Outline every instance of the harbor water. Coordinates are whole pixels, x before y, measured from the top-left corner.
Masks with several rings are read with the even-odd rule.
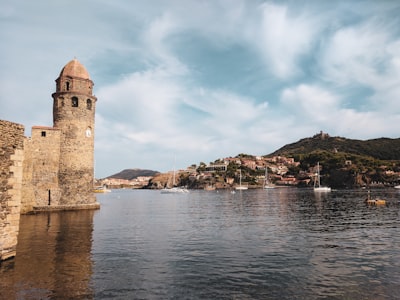
[[[364,201],[367,194],[365,190],[333,191],[329,193],[315,193],[311,190],[291,188],[278,188],[270,190],[216,191],[192,191],[186,194],[162,194],[158,191],[144,190],[114,190],[110,193],[96,195],[102,209],[95,211],[76,211],[45,213],[21,216],[16,258],[0,263],[0,299],[400,299],[400,193],[393,189],[371,191],[371,195],[386,198],[386,205],[367,205]]]

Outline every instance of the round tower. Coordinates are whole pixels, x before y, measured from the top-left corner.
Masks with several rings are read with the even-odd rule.
[[[95,110],[97,98],[92,94],[93,84],[86,69],[77,59],[73,59],[65,65],[56,81],[56,92],[52,94],[53,100],[53,126],[61,130],[59,174],[59,184],[61,191],[60,205],[64,205],[71,206],[92,204],[96,202],[93,192],[94,172],[94,138]]]

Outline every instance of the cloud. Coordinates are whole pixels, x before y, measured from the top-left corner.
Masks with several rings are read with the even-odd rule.
[[[386,50],[382,45],[387,44],[389,36],[386,32],[377,30],[376,26],[367,23],[355,26],[346,27],[339,30],[330,38],[322,58],[324,70],[327,75],[331,80],[335,80],[341,84],[347,84],[356,82],[360,84],[370,85],[371,84],[375,85],[381,75],[380,72],[384,71],[387,60],[386,55],[388,54]]]
[[[171,51],[168,47],[168,38],[179,30],[178,25],[175,21],[175,18],[168,13],[163,13],[161,16],[152,21],[146,30],[142,34],[142,40],[147,51],[146,55],[149,59],[151,65],[156,65],[164,68],[174,75],[175,74],[185,74],[187,71],[185,65],[179,61],[179,60]]]
[[[251,99],[222,90],[194,89],[190,86],[187,86],[180,76],[175,77],[162,69],[155,69],[150,71],[134,73],[119,82],[101,89],[98,94],[99,99],[98,112],[100,119],[100,131],[114,131],[114,138],[131,143],[140,144],[144,147],[169,149],[173,151],[196,151],[200,154],[211,149],[225,148],[228,152],[227,147],[237,140],[249,139],[248,132],[243,130],[259,119],[266,105],[264,103],[260,106]],[[108,134],[97,137],[100,139],[107,138]]]
[[[338,97],[319,87],[302,84],[294,88],[288,88],[283,91],[281,100],[288,111],[291,111],[311,121],[323,122],[330,119],[332,111],[336,110],[340,102]]]
[[[134,131],[138,128],[146,128],[160,134],[159,141],[163,141],[163,136],[171,136],[173,131],[171,119],[175,119],[174,110],[179,103],[180,94],[179,88],[165,70],[161,69],[155,69],[144,72],[133,73],[115,84],[103,88],[99,90],[99,98],[102,99],[102,106],[98,112],[117,124],[124,122]],[[129,130],[119,131],[123,135],[127,134]],[[132,137],[136,136],[131,134]]]
[[[282,92],[281,101],[285,108],[292,116],[290,120],[290,127],[296,127],[301,129],[300,132],[305,132],[306,127],[315,132],[322,130],[326,132],[341,136],[359,139],[367,139],[373,137],[378,137],[383,132],[396,136],[396,129],[392,126],[393,122],[400,120],[400,114],[393,114],[389,116],[385,113],[385,109],[360,111],[344,107],[340,96],[328,90],[318,86],[313,86],[301,84],[301,85],[286,89]]]
[[[331,134],[355,138],[373,138],[379,136],[399,136],[396,127],[400,113],[400,57],[399,4],[391,1],[377,1],[296,2],[228,0],[204,1],[121,1],[87,0],[77,9],[67,1],[44,1],[33,4],[19,0],[2,5],[0,16],[0,37],[4,45],[0,50],[3,59],[0,63],[0,118],[26,124],[28,136],[32,125],[51,125],[51,94],[55,89],[55,81],[64,64],[75,56],[86,66],[95,84],[95,93],[98,98],[96,109],[96,172],[109,176],[110,165],[117,171],[125,167],[138,167],[166,170],[171,169],[174,155],[178,158],[176,167],[183,167],[199,161],[207,161],[240,153],[267,154],[286,144],[323,130]]]
[[[257,43],[257,47],[264,59],[267,67],[272,69],[273,74],[279,78],[284,79],[290,78],[297,75],[301,71],[298,65],[300,58],[308,53],[312,46],[314,37],[317,32],[318,27],[310,16],[301,14],[294,15],[289,13],[288,7],[281,5],[277,5],[269,3],[265,3],[260,7],[261,11],[261,18],[259,28],[254,28],[257,33],[251,38]]]
[[[338,85],[348,87],[368,87],[371,92],[371,97],[364,99],[367,101],[377,109],[382,109],[389,108],[389,110],[400,108],[399,104],[390,100],[394,96],[399,95],[398,87],[400,83],[400,39],[394,30],[390,28],[389,24],[383,24],[379,23],[374,20],[369,20],[358,24],[344,27],[336,31],[328,41],[321,57],[321,65],[323,74],[325,79]]]

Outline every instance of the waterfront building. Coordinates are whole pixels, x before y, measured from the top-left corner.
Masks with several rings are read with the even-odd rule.
[[[37,126],[32,127],[32,133],[24,145],[25,153],[22,204],[21,211],[25,212],[33,210],[53,210],[99,208],[93,191],[94,173],[94,137],[95,111],[97,99],[93,94],[93,83],[86,68],[77,59],[73,59],[65,65],[56,81],[56,92],[52,94],[53,100],[53,127]]]
[[[0,169],[2,188],[0,192],[0,260],[14,256],[18,231],[19,214],[35,211],[58,210],[93,209],[100,208],[93,193],[94,171],[94,143],[95,111],[97,99],[93,94],[93,83],[86,69],[77,59],[73,59],[65,65],[56,81],[56,91],[52,94],[53,100],[53,126],[32,126],[31,137],[23,137],[24,126],[0,119]]]

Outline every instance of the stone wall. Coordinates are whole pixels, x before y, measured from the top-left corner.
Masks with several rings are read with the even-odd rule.
[[[9,258],[15,256],[19,226],[23,169],[24,151],[24,126],[16,123],[0,120],[0,209],[0,260],[4,260]]]
[[[97,99],[93,94],[93,83],[84,67],[75,58],[65,66],[56,82],[56,93],[52,93],[53,101],[53,127],[37,126],[32,127],[32,136],[28,138],[24,136],[24,126],[7,121],[0,120],[0,260],[15,256],[19,225],[20,213],[26,213],[40,211],[87,209],[98,209],[99,205],[93,192],[94,172],[94,142],[95,108]]]
[[[33,147],[31,138],[25,136],[24,143],[24,151],[23,174],[22,183],[21,210],[21,214],[25,214],[33,211],[33,208],[35,204],[35,187],[32,182],[33,170],[34,165],[33,160]]]
[[[34,126],[32,130],[31,138],[25,140],[25,158],[24,165],[23,194],[21,212],[26,213],[32,211],[35,206],[58,206],[61,194],[58,178],[60,154],[60,130],[52,127]]]

